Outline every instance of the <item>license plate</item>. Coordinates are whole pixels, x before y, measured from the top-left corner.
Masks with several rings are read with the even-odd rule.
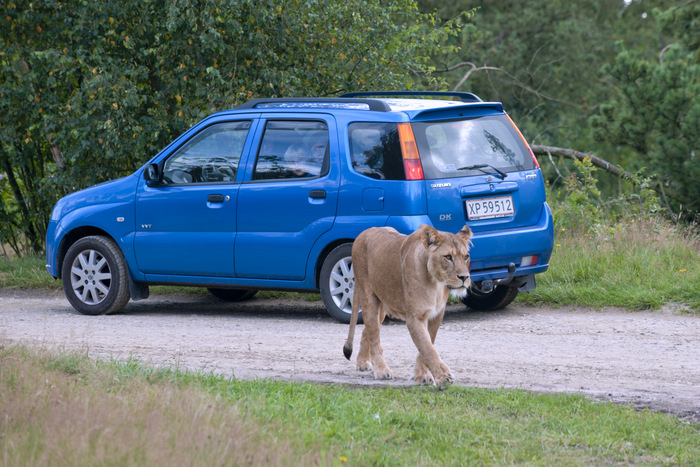
[[[506,196],[502,197],[498,197],[478,199],[468,200],[466,202],[467,216],[469,220],[474,220],[505,217],[510,216],[515,214],[512,196]]]

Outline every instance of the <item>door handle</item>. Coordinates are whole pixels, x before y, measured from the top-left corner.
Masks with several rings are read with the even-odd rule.
[[[223,203],[224,201],[224,196],[221,194],[211,194],[207,196],[207,202],[214,203]]]
[[[311,190],[309,193],[309,197],[312,199],[325,199],[326,197],[326,191],[324,190]]]

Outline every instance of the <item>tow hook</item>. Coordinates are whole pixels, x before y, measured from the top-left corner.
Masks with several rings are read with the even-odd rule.
[[[516,268],[515,264],[511,262],[507,267],[508,271],[508,276],[504,278],[492,280],[490,279],[483,280],[478,290],[482,293],[489,293],[493,290],[495,286],[500,285],[505,285],[510,283],[513,279]]]

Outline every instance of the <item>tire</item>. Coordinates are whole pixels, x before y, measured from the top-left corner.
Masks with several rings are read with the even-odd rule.
[[[71,305],[79,312],[86,315],[98,315],[115,313],[123,309],[130,300],[130,294],[126,263],[122,252],[113,240],[104,236],[89,236],[76,241],[67,252],[62,265],[62,276],[64,292]]]
[[[320,274],[320,281],[319,285],[322,299],[327,310],[330,315],[337,320],[343,323],[350,323],[354,283],[354,273],[352,267],[352,243],[347,243],[339,246],[332,250],[323,263]],[[361,309],[358,318],[358,323],[362,323],[362,315]]]
[[[238,302],[248,300],[252,298],[258,291],[257,290],[243,289],[230,289],[212,288],[208,288],[209,292],[213,295],[221,300],[229,302]]]
[[[511,303],[518,296],[518,287],[496,286],[490,293],[483,293],[470,289],[468,293],[461,301],[468,307],[477,311],[492,311],[502,309]]]

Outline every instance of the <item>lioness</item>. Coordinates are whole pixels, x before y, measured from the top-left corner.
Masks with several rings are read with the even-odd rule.
[[[448,296],[464,297],[471,282],[469,271],[469,245],[472,233],[468,226],[464,226],[457,234],[439,231],[429,225],[421,225],[413,234],[406,236],[389,227],[367,229],[358,236],[352,248],[352,257],[354,273],[354,290],[352,312],[348,337],[343,349],[345,357],[349,360],[353,350],[353,342],[360,306],[363,314],[364,326],[356,367],[361,371],[373,370],[376,379],[391,379],[393,375],[383,358],[383,353],[380,343],[380,326],[386,316],[404,320],[419,352],[414,369],[413,381],[423,384],[436,384],[442,389],[453,381],[451,370],[440,358],[434,346],[435,337],[443,318]]]

